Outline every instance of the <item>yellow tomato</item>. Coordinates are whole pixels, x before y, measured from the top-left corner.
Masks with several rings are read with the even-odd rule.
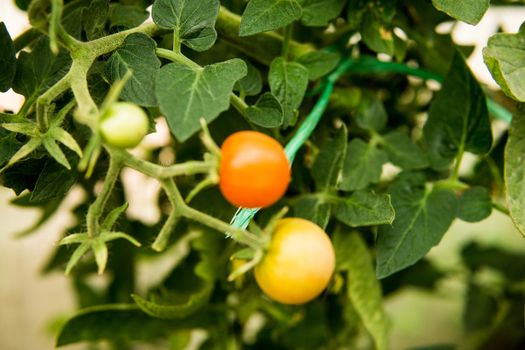
[[[335,254],[333,246],[329,237],[319,226],[307,220],[298,218],[286,218],[279,221],[273,233],[269,249],[262,261],[255,267],[255,276],[257,283],[266,295],[279,302],[286,304],[303,304],[315,298],[327,287],[335,268]]]

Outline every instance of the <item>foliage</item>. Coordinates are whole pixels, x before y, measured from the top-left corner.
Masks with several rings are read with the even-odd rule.
[[[524,126],[524,78],[525,25],[516,33],[495,33],[482,53],[486,64],[504,94],[483,88],[465,62],[470,49],[456,45],[449,34],[437,33],[437,25],[454,19],[475,25],[489,8],[489,1],[410,0],[194,0],[34,0],[15,2],[27,15],[32,27],[15,39],[0,22],[0,92],[12,89],[26,98],[19,111],[0,111],[0,183],[16,193],[15,205],[41,209],[41,220],[19,235],[29,235],[55,213],[72,188],[80,188],[86,195],[73,211],[77,223],[64,233],[43,273],[59,270],[70,275],[80,311],[65,322],[57,335],[56,346],[105,340],[121,350],[144,341],[160,348],[183,349],[196,329],[207,330],[201,349],[388,349],[388,319],[383,308],[384,299],[406,287],[431,289],[450,272],[440,270],[423,258],[442,239],[454,221],[481,222],[495,209],[511,216],[518,229],[525,235]],[[463,250],[460,270],[467,282],[462,349],[517,349],[525,343],[523,328],[523,259],[521,254],[470,243]],[[322,227],[332,239],[336,255],[336,271],[326,292],[306,306],[284,306],[262,295],[250,270],[261,260],[275,221],[284,215],[306,218]],[[285,196],[270,208],[236,211],[218,192],[219,144],[231,133],[249,128],[270,135],[282,144],[292,167],[292,180]],[[131,152],[106,144],[100,134],[100,119],[118,99],[143,107],[148,116],[151,128],[165,118],[172,136],[167,145],[140,148],[141,152]],[[119,174],[126,166],[160,182],[162,191],[157,204],[162,214],[159,222],[150,226],[125,216],[127,204]],[[136,268],[147,259],[173,258],[177,260],[150,285],[139,285]],[[495,118],[510,120],[500,103],[515,112],[507,138],[492,133]],[[95,289],[89,277],[96,272],[110,276],[108,285]],[[472,156],[475,171],[462,171],[466,152]],[[429,344],[428,349],[455,348],[446,344]],[[166,154],[172,154],[175,162],[166,164]],[[440,83],[439,92],[427,80]],[[500,202],[505,195],[509,210]],[[487,281],[486,272],[498,277]],[[262,320],[256,328],[253,319]]]

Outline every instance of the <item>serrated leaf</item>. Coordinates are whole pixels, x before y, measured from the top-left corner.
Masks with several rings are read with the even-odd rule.
[[[425,188],[425,177],[421,174],[416,173],[403,176],[391,186],[390,191],[392,203],[395,211],[395,218],[392,225],[384,225],[379,228],[377,244],[377,267],[376,271],[378,278],[383,278],[413,264],[423,257],[434,245],[438,244],[456,216],[457,212],[457,200],[455,194],[451,191],[437,188],[430,190]]]
[[[395,130],[383,136],[383,147],[392,163],[406,170],[415,169],[421,169],[430,165],[425,154],[420,147],[415,144],[407,134],[399,130]]]
[[[13,157],[13,156],[23,144],[16,139],[16,134],[10,133],[5,136],[0,138],[0,167],[2,167],[9,159]]]
[[[337,17],[341,12],[347,0],[298,0],[302,8],[302,13],[301,22],[308,26],[323,26],[328,25],[329,21]]]
[[[157,76],[156,94],[161,110],[164,114],[173,133],[180,142],[184,141],[200,129],[200,118],[204,118],[208,124],[229,107],[230,96],[234,83],[245,75],[247,69],[245,63],[239,59],[233,59],[227,61],[207,66],[201,69],[196,70],[177,63],[168,64],[161,68]]]
[[[136,27],[143,23],[149,16],[148,10],[142,8],[135,5],[125,5],[117,3],[111,3],[110,6],[109,18],[112,27],[118,27],[131,28]]]
[[[302,10],[297,0],[251,0],[246,7],[246,8],[242,15],[239,32],[240,37],[277,29],[283,27],[292,22],[300,18],[302,14]]]
[[[460,1],[452,0],[432,0],[432,3],[437,9],[446,13],[450,16],[458,20],[474,25],[480,21],[484,14],[488,9],[490,4],[490,0],[464,0]]]
[[[312,51],[302,55],[297,58],[295,61],[305,67],[308,71],[310,80],[316,80],[329,73],[336,67],[340,60],[340,54],[335,52],[331,52],[319,50],[317,51]]]
[[[508,96],[518,101],[525,102],[525,87],[523,83],[525,79],[525,26],[522,25],[518,33],[513,34],[507,33],[498,33],[489,38],[487,46],[483,50],[483,58],[494,79]]]
[[[11,88],[16,71],[16,66],[17,62],[16,57],[16,51],[13,42],[5,25],[4,22],[0,22],[0,92],[5,92]]]
[[[204,51],[210,48],[218,37],[214,27],[219,12],[220,0],[202,0],[198,1],[178,0],[155,0],[152,10],[152,16],[155,23],[160,27],[166,29],[172,29],[181,42],[187,46],[197,51]]]
[[[308,70],[298,63],[292,62],[288,62],[282,57],[276,57],[271,64],[268,79],[272,94],[277,97],[281,104],[283,109],[284,121],[284,126],[294,125],[296,121],[299,107],[303,99],[308,83]]]
[[[424,138],[431,164],[436,169],[446,169],[457,154],[463,150],[480,155],[487,153],[492,145],[492,134],[485,96],[478,82],[471,72],[460,53],[456,52],[452,61],[450,69],[440,91],[437,94],[430,107],[428,119],[424,127]]]
[[[383,308],[382,301],[381,287],[379,282],[375,276],[372,257],[365,243],[358,233],[354,232],[346,235],[344,248],[351,254],[351,258],[346,260],[345,265],[348,271],[347,278],[347,294],[364,325],[366,329],[371,335],[378,350],[384,350],[388,349],[387,319]]]
[[[459,199],[458,218],[464,221],[471,222],[478,222],[488,217],[492,211],[492,201],[490,193],[485,187],[473,187],[463,192]]]
[[[146,314],[133,304],[111,304],[109,305],[100,305],[83,309],[81,310],[63,324],[56,338],[56,346],[58,347],[79,342],[108,340],[111,341],[120,341],[123,339],[141,341],[153,341],[159,339],[165,339],[177,329],[185,329],[197,327],[204,328],[208,327],[211,321],[210,315],[206,314],[201,315],[182,321],[169,321],[153,318]]]
[[[325,201],[321,198],[314,195],[310,196],[306,195],[296,200],[292,206],[294,215],[296,217],[303,218],[309,220],[313,222],[324,229],[325,229],[328,224],[330,217],[332,209],[332,204]]]
[[[373,192],[364,190],[360,190],[353,193],[350,197],[346,198],[339,202],[335,210],[335,215],[337,219],[349,226],[354,227],[386,224],[390,224],[393,222],[395,215],[394,210],[391,203],[390,196],[386,194],[376,194]]]
[[[133,73],[131,77],[124,86],[120,96],[123,100],[132,102],[142,106],[152,107],[157,105],[155,93],[155,79],[159,71],[161,64],[155,53],[156,45],[155,41],[144,34],[140,33],[135,33],[128,36],[121,47],[115,51],[108,61],[105,68],[105,72],[110,81],[114,82],[122,79],[130,69]]]
[[[517,113],[513,116],[509,131],[509,136],[505,150],[504,165],[504,173],[506,192],[506,198],[512,220],[520,232],[525,236],[525,164],[522,157],[525,153],[525,122],[524,124],[525,117],[524,106],[520,105]]]
[[[92,0],[87,8],[83,10],[82,17],[82,25],[87,36],[88,40],[95,40],[105,35],[104,31],[105,25],[109,17],[109,0]]]
[[[192,241],[192,245],[199,253],[193,264],[188,265],[185,271],[181,273],[181,276],[188,276],[189,270],[193,270],[194,275],[188,285],[181,284],[176,274],[171,278],[177,280],[177,284],[179,288],[185,289],[182,295],[177,295],[173,291],[165,293],[155,293],[152,299],[147,300],[137,295],[132,295],[133,299],[144,312],[154,317],[165,319],[180,319],[188,317],[198,311],[209,299],[214,288],[214,283],[217,272],[217,262],[218,256],[221,251],[224,239],[214,232],[207,231],[203,231],[201,236]],[[162,286],[161,290],[167,289]]]
[[[248,120],[260,126],[267,128],[272,128],[279,127],[283,122],[283,113],[281,104],[277,98],[270,92],[266,92],[260,96],[255,105],[249,107],[246,112]]]
[[[106,217],[103,222],[101,226],[101,230],[107,231],[111,230],[117,220],[120,216],[120,215],[126,211],[128,207],[128,203],[125,203],[113,209],[110,212]]]
[[[18,93],[23,95],[27,98],[34,96],[38,96],[54,84],[68,72],[71,62],[70,55],[66,52],[62,51],[56,56],[52,53],[49,47],[49,41],[47,37],[43,37],[38,40],[30,53],[23,51],[19,53],[16,72],[13,84],[13,90]]]
[[[76,181],[79,173],[65,169],[64,167],[53,160],[49,160],[40,174],[37,181],[34,189],[31,194],[30,202],[37,203],[42,203],[50,201],[54,199],[63,199],[67,194]]]
[[[340,189],[347,191],[351,191],[366,188],[369,184],[377,182],[381,175],[383,165],[387,160],[387,156],[385,152],[376,148],[375,146],[368,144],[361,140],[356,138],[351,141],[348,146],[343,167],[342,180],[340,183]]]
[[[243,95],[250,96],[258,95],[262,90],[263,84],[261,74],[258,69],[251,64],[252,63],[247,62],[247,72],[246,76],[241,79],[235,84],[234,89],[236,91],[242,91]]]
[[[312,166],[311,172],[318,191],[323,191],[335,186],[340,178],[347,147],[347,130],[344,124],[338,131],[334,138],[326,142],[321,149]]]

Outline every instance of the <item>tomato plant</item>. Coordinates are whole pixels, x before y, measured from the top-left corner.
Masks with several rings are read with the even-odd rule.
[[[297,218],[285,218],[276,224],[268,251],[262,261],[255,268],[255,279],[262,290],[271,298],[284,304],[303,304],[315,298],[327,287],[335,268],[335,254],[331,241],[325,232],[318,226],[308,220]]]
[[[123,148],[132,148],[138,145],[142,140],[148,131],[148,117],[139,107],[130,103],[121,102],[113,104],[109,107],[107,112],[101,118],[100,127],[100,131],[104,140],[110,145]]]
[[[508,238],[525,234],[524,91],[522,75],[525,25],[513,33],[494,33],[482,50],[483,59],[499,89],[481,82],[466,60],[481,51],[454,42],[449,22],[478,23],[490,8],[506,4],[518,13],[524,7],[516,1],[342,0],[21,0],[14,3],[28,15],[29,27],[16,38],[0,20],[0,91],[20,94],[24,101],[15,111],[0,107],[0,185],[13,191],[12,205],[39,209],[41,217],[20,236],[33,234],[64,208],[70,193],[83,193],[68,213],[74,220],[70,227],[60,231],[43,273],[63,272],[70,280],[79,307],[55,329],[56,347],[85,342],[98,349],[102,341],[119,350],[148,344],[156,348],[245,349],[402,349],[418,345],[448,349],[524,349],[523,311],[525,246]],[[411,304],[398,313],[399,298],[416,290],[435,301],[446,295],[457,308],[453,316],[426,312],[424,322],[398,319],[422,309]],[[129,194],[141,193],[153,203],[154,219],[132,214],[127,205],[147,205]],[[154,142],[140,143],[152,122],[169,130],[169,136],[151,135]],[[442,318],[455,327],[452,333],[434,331]],[[408,336],[399,330],[406,324],[422,325]],[[131,174],[157,187],[142,186],[129,180]],[[518,234],[505,235],[511,219]],[[477,235],[458,234],[458,230],[481,230]]]
[[[288,186],[290,179],[290,167],[283,148],[279,143],[272,138],[262,133],[251,131],[241,131],[231,135],[226,139],[221,148],[221,158],[219,175],[220,179],[219,184],[221,191],[228,201],[234,205],[249,208],[267,207],[273,204],[282,197]]]

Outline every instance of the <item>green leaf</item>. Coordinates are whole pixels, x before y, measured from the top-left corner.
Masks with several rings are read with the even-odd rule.
[[[445,12],[450,16],[458,20],[474,25],[480,21],[484,14],[489,8],[490,0],[465,0],[461,1],[451,0],[432,0],[433,5],[439,10]]]
[[[166,117],[171,130],[180,142],[184,141],[200,129],[200,118],[204,118],[209,123],[229,107],[230,96],[234,83],[245,75],[247,69],[245,63],[239,59],[233,59],[227,61],[207,66],[201,69],[196,70],[177,63],[171,63],[161,68],[157,76],[156,94],[161,110]]]
[[[104,271],[107,263],[108,257],[108,249],[105,243],[102,239],[98,238],[100,239],[93,239],[91,242],[91,247],[93,251],[98,269],[98,274],[102,274]]]
[[[366,188],[370,183],[374,183],[378,181],[381,175],[382,170],[382,166],[387,160],[387,156],[385,152],[376,148],[375,146],[368,144],[361,140],[356,138],[351,141],[348,146],[344,163],[342,180],[340,184],[340,189],[347,191],[351,191]]]
[[[375,276],[372,257],[365,243],[358,233],[354,232],[346,235],[343,239],[344,243],[344,250],[348,251],[351,257],[346,260],[344,266],[348,270],[347,279],[347,294],[363,323],[363,324],[374,340],[375,345],[377,350],[384,350],[388,349],[387,319],[383,308],[382,301],[381,287],[379,282]]]
[[[370,49],[379,53],[384,53],[393,57],[394,51],[394,37],[392,31],[375,15],[375,11],[369,11],[364,14],[364,16],[361,27],[362,40]]]
[[[236,91],[241,91],[244,95],[249,96],[254,96],[259,94],[262,90],[263,84],[261,74],[258,69],[249,62],[247,62],[247,72],[246,76],[241,79],[235,84],[234,89]]]
[[[18,93],[23,95],[28,98],[32,96],[38,96],[50,87],[66,74],[70,67],[71,61],[69,53],[62,51],[55,57],[49,47],[49,41],[47,37],[43,37],[38,40],[30,53],[23,51],[19,53],[16,72],[13,84],[13,90]]]
[[[284,126],[294,125],[298,114],[298,109],[303,99],[308,83],[308,70],[298,63],[292,62],[288,62],[282,57],[277,57],[272,61],[268,77],[271,92],[277,97],[283,107],[284,121]]]
[[[430,166],[426,155],[419,146],[417,146],[405,132],[398,130],[386,134],[382,138],[384,150],[388,153],[389,160],[394,164],[404,169],[410,170],[411,169],[421,169]]]
[[[328,25],[329,21],[339,16],[347,0],[298,0],[302,8],[302,15],[301,19],[302,23],[308,26],[323,26]]]
[[[68,275],[75,266],[84,255],[91,247],[91,244],[87,240],[83,242],[78,246],[70,257],[68,263],[66,267],[65,274]]]
[[[316,189],[320,191],[325,191],[336,185],[341,176],[342,169],[347,147],[347,130],[345,125],[343,124],[333,139],[329,140],[323,145],[312,166],[312,175],[316,185]]]
[[[177,283],[178,288],[183,290],[178,292],[174,291],[155,294],[152,299],[148,300],[134,294],[132,296],[134,300],[141,309],[148,314],[154,317],[165,319],[180,319],[185,318],[195,313],[207,303],[213,291],[218,267],[217,260],[223,248],[224,239],[215,232],[207,231],[203,231],[200,237],[193,240],[192,244],[195,250],[199,252],[198,256],[192,264],[187,265],[185,270],[183,264],[181,273],[173,275],[171,279]],[[189,281],[185,281],[181,283],[180,279],[189,275],[192,269],[194,274]],[[162,287],[161,290],[166,290],[166,287]]]
[[[105,35],[104,28],[105,30],[105,25],[109,17],[109,0],[92,0],[87,8],[83,11],[82,16],[82,25],[87,36],[88,40],[94,40],[104,36]]]
[[[130,304],[111,304],[109,305],[100,305],[83,309],[66,321],[57,335],[56,342],[57,347],[80,342],[108,340],[113,341],[129,340],[142,341],[153,341],[157,339],[165,339],[177,329],[190,329],[196,327],[207,327],[210,323],[210,317],[205,317],[208,315],[201,315],[182,321],[169,321],[156,319],[149,316],[140,310],[136,305]]]
[[[4,22],[0,22],[0,92],[5,92],[11,88],[12,84],[16,71],[16,51],[13,42],[5,25]]]
[[[463,323],[465,331],[470,333],[478,330],[487,329],[492,325],[498,313],[498,301],[491,291],[484,286],[480,286],[470,280],[466,295],[466,300],[463,312]]]
[[[40,174],[37,181],[34,189],[29,200],[34,203],[42,203],[50,201],[54,199],[63,199],[75,183],[78,177],[77,173],[66,169],[62,166],[53,160],[49,160]]]
[[[42,141],[43,146],[44,146],[47,151],[56,161],[70,171],[71,167],[71,166],[65,155],[59,146],[54,139],[45,137]]]
[[[295,61],[305,67],[308,71],[309,76],[309,80],[316,80],[329,73],[336,67],[340,60],[340,54],[335,52],[331,52],[319,50],[317,51],[312,51],[302,55],[297,58]]]
[[[458,216],[461,220],[469,222],[478,222],[488,217],[492,211],[492,201],[490,193],[485,187],[473,187],[463,192],[459,199]]]
[[[301,17],[302,13],[301,7],[297,0],[251,0],[246,7],[241,19],[239,34],[241,37],[255,34],[262,32],[274,30],[285,26]]]
[[[125,5],[117,3],[110,3],[110,13],[109,15],[111,26],[116,27],[132,28],[138,26],[144,22],[149,16],[148,11],[144,9],[134,5]]]
[[[411,173],[403,175],[390,188],[391,197],[396,216],[391,226],[381,226],[378,231],[377,248],[377,278],[383,278],[413,264],[423,257],[434,245],[438,244],[442,237],[449,228],[457,213],[457,199],[453,192],[437,188],[430,190],[425,187],[425,177],[418,173]]]
[[[347,225],[353,227],[386,224],[390,224],[393,222],[395,215],[394,210],[391,203],[390,196],[386,194],[375,194],[374,192],[363,190],[355,192],[349,197],[339,202],[336,208],[335,213],[336,218]]]
[[[357,111],[356,120],[357,125],[361,128],[367,130],[373,130],[378,132],[382,130],[386,125],[388,117],[387,113],[382,102],[376,96],[372,95],[361,100],[361,102]]]
[[[476,79],[472,74],[460,53],[456,52],[451,64],[451,67],[441,89],[437,94],[430,107],[428,119],[424,127],[424,139],[427,146],[430,162],[435,169],[446,169],[459,152],[466,151],[481,155],[486,153],[490,150],[492,143],[492,136],[485,95]]]
[[[494,79],[508,96],[518,101],[525,102],[525,87],[523,83],[525,79],[525,26],[522,25],[518,33],[514,34],[506,33],[498,33],[489,38],[487,46],[483,50],[483,55],[485,63],[489,69]]]
[[[161,64],[155,53],[156,47],[155,41],[144,34],[140,33],[135,33],[128,36],[121,47],[115,51],[108,61],[105,68],[105,72],[110,81],[114,82],[123,78],[130,69],[134,73],[125,85],[120,95],[123,100],[132,102],[142,106],[152,107],[157,105],[155,93],[155,79],[159,71]]]
[[[10,133],[5,136],[0,138],[0,168],[21,148],[23,144],[16,139],[16,134]]]
[[[279,101],[272,93],[267,92],[260,96],[255,105],[249,107],[246,112],[248,120],[260,126],[268,128],[272,128],[279,127],[283,122],[283,114],[282,107]]]
[[[330,217],[332,209],[332,205],[324,201],[320,198],[313,195],[309,196],[307,195],[301,197],[295,201],[292,207],[293,211],[295,217],[303,218],[309,220],[313,222],[324,229],[325,229],[328,224]]]
[[[199,51],[204,51],[210,48],[215,42],[217,35],[214,27],[219,12],[220,0],[202,0],[198,1],[176,0],[155,0],[152,10],[152,16],[155,23],[160,27],[166,29],[172,29],[180,42],[194,50]]]
[[[120,215],[126,211],[128,207],[128,203],[125,203],[113,209],[110,212],[106,217],[103,222],[101,226],[101,230],[108,231],[112,229]]]
[[[506,191],[506,198],[512,220],[520,232],[525,236],[525,164],[522,159],[525,149],[525,107],[520,105],[517,113],[513,116],[509,131],[509,136],[505,150],[504,165],[504,174]]]

